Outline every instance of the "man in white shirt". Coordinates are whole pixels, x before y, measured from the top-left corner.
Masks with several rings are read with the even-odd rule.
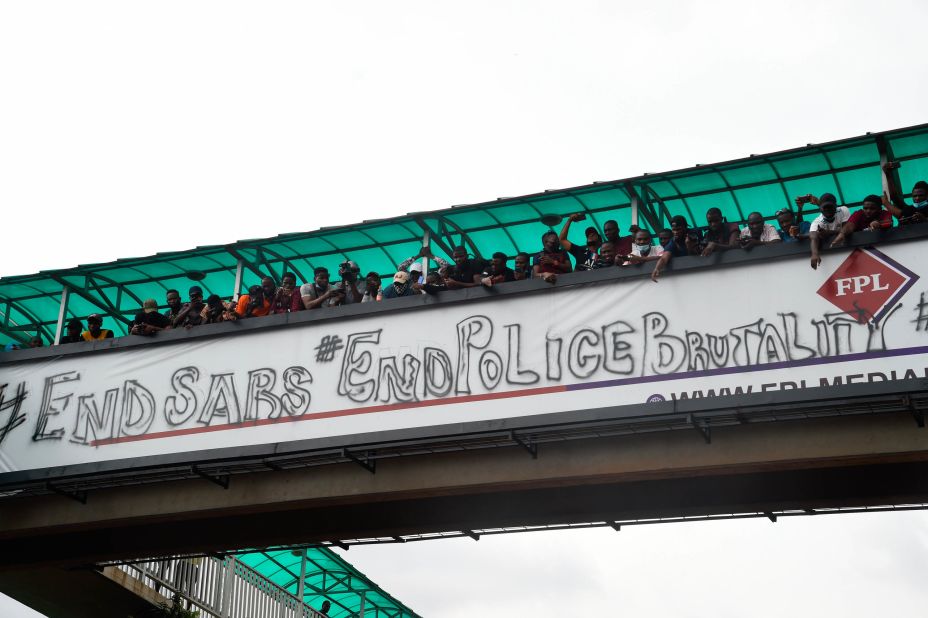
[[[811,250],[811,266],[814,270],[821,264],[820,251],[821,241],[837,235],[850,217],[849,209],[843,206],[837,207],[835,195],[826,193],[816,200],[813,196],[805,196],[796,200],[803,199],[819,206],[821,214],[811,222],[809,233]]]
[[[653,261],[657,262],[651,276],[652,281],[657,282],[664,268],[671,258],[671,252],[665,251],[661,245],[652,246],[652,238],[649,232],[644,229],[639,229],[635,234],[631,253],[625,256],[625,260],[621,265],[628,266]],[[622,259],[623,256],[618,256],[617,261]]]
[[[773,226],[765,223],[762,215],[758,212],[753,212],[748,215],[747,224],[741,231],[740,242],[743,249],[749,249],[759,245],[783,242],[780,235]]]

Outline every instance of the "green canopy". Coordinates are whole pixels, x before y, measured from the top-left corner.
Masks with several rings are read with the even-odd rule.
[[[228,299],[268,275],[278,279],[284,271],[293,271],[301,282],[310,281],[314,267],[325,266],[334,274],[341,262],[351,259],[365,271],[393,274],[399,262],[417,253],[427,232],[434,254],[447,258],[455,246],[464,245],[472,255],[487,257],[498,250],[512,256],[521,251],[533,253],[540,249],[540,235],[552,227],[558,231],[565,215],[578,211],[587,213],[587,220],[571,235],[580,236],[587,224],[601,228],[608,219],[617,220],[620,230],[626,230],[637,215],[638,224],[654,232],[668,226],[671,216],[683,215],[694,225],[703,225],[705,210],[718,206],[730,222],[743,223],[750,212],[758,211],[771,220],[778,209],[792,206],[795,195],[833,192],[843,204],[857,208],[865,195],[882,193],[881,159],[901,161],[901,168],[893,172],[902,190],[908,191],[917,180],[928,178],[928,124],[732,161],[486,202],[301,233],[295,233],[150,256],[0,278],[0,343],[23,342],[38,332],[47,342],[54,339],[64,289],[69,293],[63,320],[99,312],[105,317],[103,326],[122,336],[146,297],[164,301],[166,289],[185,290],[196,280],[207,295],[214,293]],[[239,264],[243,277],[236,287]]]
[[[237,555],[236,559],[295,596],[299,593],[300,575],[304,572],[303,600],[315,609],[319,609],[326,598],[332,603],[328,615],[332,618],[339,618],[359,615],[363,594],[366,618],[417,618],[419,615],[395,599],[372,582],[363,574],[333,551],[323,547],[316,547],[303,550],[271,550]],[[304,550],[306,560],[304,568],[302,554]]]

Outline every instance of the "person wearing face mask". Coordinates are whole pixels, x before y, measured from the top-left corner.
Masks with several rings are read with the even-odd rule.
[[[653,246],[651,234],[647,230],[639,229],[634,238],[630,253],[626,255],[622,265],[626,266],[634,264],[640,264],[649,261],[657,261],[664,252],[663,246]]]
[[[385,287],[378,296],[376,300],[392,299],[407,296],[414,296],[419,294],[413,287],[410,281],[410,276],[408,272],[404,271],[399,271],[395,273],[392,284]]]
[[[928,182],[921,180],[914,184],[911,194],[913,205],[906,204],[904,196],[899,188],[897,174],[893,171],[902,165],[897,162],[889,161],[882,166],[888,191],[883,193],[881,201],[883,205],[898,221],[898,225],[905,225],[921,223],[928,221]]]
[[[811,252],[811,266],[814,270],[821,264],[820,247],[823,240],[837,236],[844,225],[850,217],[849,208],[842,206],[837,206],[835,196],[830,193],[826,193],[817,198],[811,195],[807,195],[796,198],[797,202],[808,203],[819,206],[820,215],[814,219],[810,225],[809,233]]]
[[[646,230],[640,229],[635,235],[631,253],[627,254],[622,265],[627,266],[653,261],[656,262],[654,271],[652,271],[652,280],[656,282],[661,273],[668,262],[672,254],[664,250],[662,246],[653,246],[651,234]]]

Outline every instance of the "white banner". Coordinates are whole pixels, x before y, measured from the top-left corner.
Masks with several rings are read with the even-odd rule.
[[[668,272],[658,285],[643,277],[465,303],[445,303],[408,311],[189,341],[106,351],[0,366],[0,472],[5,472],[375,432],[700,397],[928,377],[928,312],[921,242],[907,242],[875,250],[829,253],[817,272],[797,258],[681,273]]]

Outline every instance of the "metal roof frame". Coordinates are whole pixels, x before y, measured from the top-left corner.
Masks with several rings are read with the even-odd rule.
[[[103,325],[122,335],[147,296],[160,301],[168,287],[179,288],[188,275],[204,275],[203,280],[189,277],[206,290],[227,298],[237,296],[247,284],[240,277],[242,268],[255,278],[270,276],[278,283],[284,268],[309,282],[312,269],[323,264],[331,270],[362,251],[363,259],[355,259],[364,270],[388,275],[394,271],[404,244],[411,250],[425,240],[450,259],[455,245],[463,244],[475,257],[483,257],[501,249],[480,235],[498,229],[491,237],[511,245],[515,251],[537,252],[541,234],[551,228],[540,220],[545,215],[564,217],[572,212],[586,212],[597,226],[603,217],[635,221],[654,232],[668,226],[675,203],[681,206],[694,226],[703,224],[692,200],[706,200],[716,195],[725,200],[723,211],[729,221],[742,223],[748,212],[758,210],[768,220],[784,205],[792,207],[790,183],[809,181],[810,186],[828,187],[846,200],[862,199],[856,193],[864,186],[880,193],[881,163],[891,159],[902,162],[906,182],[928,177],[928,124],[915,126],[711,164],[565,188],[383,219],[365,220],[358,224],[333,227],[179,251],[0,278],[0,306],[7,307],[0,328],[0,343],[28,341],[30,330],[54,341],[50,325],[57,325],[62,288],[70,290],[72,302],[61,315],[82,318],[89,312],[98,312],[115,323]],[[764,186],[779,187],[783,201],[748,197],[744,192]],[[804,172],[802,159],[813,156],[822,158]],[[900,187],[900,170],[891,170],[894,185]],[[893,144],[905,143],[893,159]],[[190,260],[203,263],[199,269],[188,268]],[[338,241],[338,236],[355,237],[347,244]],[[685,182],[702,188],[688,190],[680,184]],[[792,164],[791,174],[777,168]],[[844,201],[855,208],[859,201]],[[741,180],[731,177],[740,170]]]

